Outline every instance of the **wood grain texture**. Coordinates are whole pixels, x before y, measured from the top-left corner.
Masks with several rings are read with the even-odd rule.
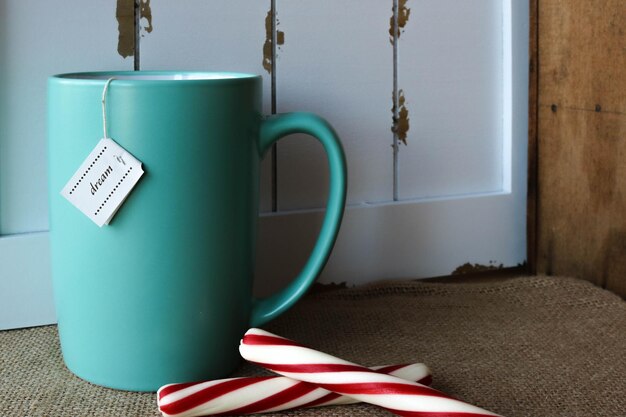
[[[539,5],[539,87],[538,136],[539,140],[538,271],[551,274],[581,277],[626,297],[626,144],[626,9],[622,0],[587,1],[583,0],[540,0]]]

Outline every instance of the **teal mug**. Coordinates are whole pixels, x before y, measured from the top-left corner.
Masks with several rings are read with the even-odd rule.
[[[48,83],[48,130],[50,229],[53,287],[62,352],[67,367],[81,378],[106,387],[137,391],[153,391],[168,383],[223,378],[233,371],[240,362],[237,346],[242,335],[249,326],[261,326],[293,305],[314,281],[325,264],[336,239],[344,210],[346,187],[345,153],[335,132],[327,122],[311,113],[290,113],[267,117],[261,116],[262,77],[236,73],[172,72],[143,71],[63,74],[51,77]],[[254,299],[252,293],[259,194],[259,168],[262,157],[279,138],[299,131],[317,137],[327,153],[330,172],[330,190],[324,221],[315,247],[299,275],[286,288],[267,298]],[[101,100],[106,80],[112,78],[106,95],[108,135],[143,164],[144,174],[108,226],[100,228],[58,193],[101,139],[103,127]]]

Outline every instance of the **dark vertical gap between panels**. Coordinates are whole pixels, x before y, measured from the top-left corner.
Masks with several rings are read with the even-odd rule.
[[[141,0],[134,0],[134,70],[139,72],[140,68],[140,48],[141,28],[140,24],[141,18]]]
[[[271,26],[272,36],[271,43],[272,47],[271,70],[271,110],[272,114],[276,114],[276,58],[277,30],[276,4],[276,0],[271,0]]]
[[[393,90],[392,94],[393,106],[393,126],[392,124],[393,140],[392,146],[393,152],[393,200],[398,202],[398,173],[399,169],[398,164],[398,153],[399,149],[398,142],[397,124],[399,116],[398,82],[398,28],[398,0],[393,0],[393,37],[392,41],[393,45]]]
[[[271,43],[272,47],[271,68],[271,114],[276,114],[277,101],[276,98],[276,62],[277,28],[276,5],[276,0],[271,0],[271,28],[272,36]],[[278,212],[278,188],[277,184],[278,170],[277,144],[272,145],[271,189],[272,212]]]
[[[539,116],[538,110],[539,92],[539,0],[529,0],[530,17],[529,31],[529,108],[528,142],[527,215],[527,256],[527,266],[529,274],[537,274],[537,269],[539,223],[539,171],[538,167],[539,149],[539,132],[538,128]]]

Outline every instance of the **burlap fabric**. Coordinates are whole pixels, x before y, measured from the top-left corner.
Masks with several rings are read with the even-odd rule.
[[[527,277],[483,284],[458,284],[411,282],[389,282],[353,289],[331,291],[309,295],[288,313],[271,324],[266,329],[363,365],[372,365],[423,361],[432,368],[435,388],[509,417],[550,416],[587,417],[626,416],[626,303],[616,296],[585,282],[566,278]],[[94,386],[72,375],[62,364],[55,326],[0,332],[0,416],[159,416],[154,394],[122,392]],[[389,414],[374,406],[358,405],[286,412],[272,415],[293,416],[380,416]],[[237,374],[250,375],[260,372],[250,365],[243,365]]]

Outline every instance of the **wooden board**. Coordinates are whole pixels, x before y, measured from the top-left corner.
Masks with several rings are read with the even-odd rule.
[[[390,278],[411,279],[449,275],[464,265],[473,264],[477,270],[521,265],[525,259],[524,208],[516,195],[495,194],[491,196],[467,196],[456,200],[446,199],[423,200],[418,203],[400,203],[378,204],[347,208],[338,238],[329,260],[318,281],[324,283],[346,283],[350,285],[359,285]],[[283,214],[271,214],[260,217],[260,233],[264,238],[257,249],[257,262],[255,294],[268,295],[285,285],[296,276],[308,257],[318,233],[324,213],[321,209]],[[488,217],[489,222],[480,221]]]
[[[34,231],[45,231],[48,227],[48,193],[60,190],[48,190],[47,176],[46,113],[47,78],[53,74],[65,72],[105,70],[133,70],[132,56],[122,57],[118,52],[118,21],[116,17],[116,2],[95,2],[87,7],[82,0],[55,2],[12,0],[0,0],[0,329],[55,323],[50,266],[49,238],[47,233],[27,233]],[[85,137],[95,145],[100,137]],[[99,110],[101,102],[97,101],[92,105]]]
[[[0,330],[56,323],[56,317],[52,294],[52,281],[50,275],[50,253],[48,233],[25,233],[23,234],[0,237]]]
[[[589,1],[585,0],[539,1],[539,140],[538,271],[556,275],[577,276],[626,296],[626,31],[626,8],[622,0]]]
[[[400,33],[398,44],[398,87],[401,109],[405,109],[408,123],[400,133],[407,145],[400,143],[398,191],[400,199],[480,193],[505,189],[503,170],[510,169],[510,164],[504,164],[504,140],[511,140],[505,136],[503,125],[504,112],[503,51],[503,0],[424,0],[405,2],[409,17]]]
[[[179,2],[137,0],[141,5],[139,48],[135,49],[134,0],[121,0],[85,7],[83,2],[69,0],[62,5],[20,0],[0,0],[0,95],[0,203],[0,232],[10,233],[47,228],[45,176],[45,87],[40,84],[51,72],[105,69],[228,69],[265,74],[266,112],[270,112],[270,86],[277,92],[272,101],[279,111],[310,110],[324,115],[335,125],[344,140],[350,168],[349,207],[337,246],[321,280],[360,284],[388,277],[414,278],[453,273],[468,264],[488,267],[516,265],[524,261],[525,140],[527,97],[527,3],[523,1],[469,0],[396,0],[397,5],[414,10],[408,22],[408,10],[402,11],[403,27],[400,55],[395,61],[389,36],[393,0],[186,0]],[[400,179],[409,190],[400,197],[411,201],[393,202],[394,170],[392,147],[393,69],[402,64],[400,88],[422,81],[418,65],[438,64],[450,78],[467,76],[467,65],[481,65],[484,52],[500,42],[505,51],[508,43],[484,39],[490,46],[483,50],[480,38],[473,37],[472,27],[484,34],[495,33],[494,19],[503,7],[512,8],[512,109],[511,190],[452,196],[457,191],[443,190],[441,198],[419,198],[431,193],[413,193],[409,187],[418,179],[409,172]],[[313,140],[300,137],[282,144],[279,195],[282,212],[261,216],[259,237],[260,279],[255,285],[266,293],[299,270],[317,233],[324,209],[306,209],[324,206],[326,182],[323,153]],[[0,306],[34,324],[54,321],[48,271],[49,249],[45,232],[0,238],[0,280],[2,284]],[[480,51],[475,56],[464,50],[448,52],[444,60],[421,63],[417,56],[426,51],[410,47],[409,28],[424,36],[412,39],[418,43],[430,38],[432,49],[422,59],[439,59],[440,48],[432,45],[448,45],[451,39]],[[415,132],[430,110],[411,106],[419,102],[428,107],[430,97],[418,89],[419,95],[403,90],[412,124],[410,132]],[[465,111],[454,101],[477,98],[463,91],[436,105],[451,104],[449,112]],[[449,181],[466,181],[484,173],[485,166],[473,162],[474,173],[448,176]],[[446,142],[447,150],[436,155],[444,164],[449,163],[449,152],[476,150]],[[13,175],[20,159],[32,158],[28,176]],[[450,19],[425,19],[427,7],[434,7]],[[270,4],[276,4],[278,26],[272,34]],[[495,75],[485,89],[496,93],[502,80]],[[471,187],[472,192],[498,189],[503,180],[484,187]],[[262,205],[268,212],[271,195],[267,186]],[[276,38],[278,61],[274,59],[270,38]],[[477,71],[480,83],[490,77]],[[457,31],[474,41],[464,43]],[[403,168],[420,162],[409,158]],[[272,60],[278,70],[268,73]],[[486,145],[495,154],[507,153]],[[454,116],[438,120],[459,122]],[[448,93],[455,89],[444,85],[441,89]],[[458,139],[476,139],[475,133]]]
[[[412,278],[448,275],[470,264],[475,268],[521,265],[526,258],[526,187],[528,124],[528,64],[529,4],[522,1],[507,1],[502,4],[503,26],[508,24],[507,38],[502,40],[503,55],[508,56],[503,63],[509,70],[502,80],[510,82],[508,109],[503,115],[510,114],[510,190],[491,193],[462,195],[454,197],[428,198],[408,201],[371,204],[349,207],[346,211],[342,228],[331,258],[320,279],[322,283],[346,281],[349,285],[360,284],[384,278]],[[263,216],[260,223],[261,244],[258,248],[257,293],[266,294],[286,283],[303,265],[319,229],[322,214],[321,210],[299,210],[291,213],[279,213]],[[289,31],[279,8],[279,30],[285,29],[285,48],[289,46]],[[278,53],[278,83],[280,87],[283,52]],[[409,0],[406,5],[418,9],[425,3]],[[463,27],[464,14],[453,14]],[[400,39],[409,32],[409,20]],[[391,113],[391,106],[387,106],[387,112]]]
[[[357,5],[354,1],[316,0],[276,0],[278,27],[284,42],[277,50],[277,107],[279,112],[298,111],[312,111],[324,117],[334,126],[341,138],[346,152],[348,171],[348,204],[357,204],[391,200],[393,183],[391,115],[393,80],[393,49],[389,39],[389,22],[392,12],[392,0],[360,0]],[[278,205],[280,210],[290,210],[323,207],[326,201],[328,179],[326,159],[320,144],[309,137],[294,135],[278,144]]]
[[[125,59],[117,53],[118,33],[115,2],[99,2],[87,7],[79,0],[66,1],[58,4],[50,2],[31,2],[19,0],[1,0],[0,5],[0,231],[1,235],[48,230],[48,207],[46,137],[46,95],[47,77],[60,72],[133,69],[132,57]],[[92,138],[94,146],[100,138]]]

